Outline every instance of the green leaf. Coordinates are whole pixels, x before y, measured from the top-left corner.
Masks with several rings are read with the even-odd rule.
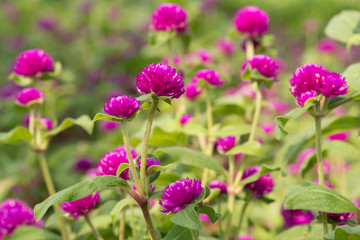
[[[34,209],[34,213],[37,220],[40,220],[51,206],[58,203],[67,202],[83,198],[103,188],[113,185],[118,185],[118,186],[130,189],[130,188],[126,181],[118,177],[111,175],[106,175],[104,176],[99,176],[95,178],[85,181],[79,183],[56,193],[56,194],[52,195],[42,202],[36,205]]]
[[[120,164],[117,170],[116,176],[120,176],[123,171],[129,168],[129,164],[127,163],[123,163],[121,164]]]
[[[15,230],[11,235],[11,240],[25,240],[23,239],[30,240],[50,240],[48,239],[55,240],[59,240],[63,239],[58,235],[54,233],[38,227],[32,226],[20,226],[15,229]]]
[[[199,204],[206,198],[210,195],[210,188],[206,186],[204,190],[202,191],[200,195],[193,200],[192,200],[190,204],[194,205],[198,205]]]
[[[243,153],[247,155],[258,156],[262,156],[264,155],[263,151],[263,147],[261,145],[258,141],[253,141],[249,142],[246,142],[243,144],[239,146],[236,146],[231,149],[227,152],[226,151],[226,155],[235,155],[241,153]]]
[[[315,166],[317,162],[316,153],[313,153],[305,159],[301,165],[301,170],[300,168],[301,176],[303,179],[307,173]],[[325,157],[324,151],[323,151],[323,157]]]
[[[353,88],[358,91],[360,91],[360,63],[356,63],[347,67],[342,75],[344,77],[345,77],[347,84]]]
[[[248,183],[254,182],[255,181],[261,176],[268,173],[281,170],[282,169],[278,166],[271,166],[264,164],[261,167],[260,171],[259,171],[252,175],[246,178],[241,181],[241,184],[244,185]]]
[[[138,97],[137,98],[138,101],[144,101],[150,98],[151,96],[152,98],[152,93],[147,93],[149,94],[144,94]]]
[[[299,209],[319,211],[323,212],[332,213],[345,213],[353,211],[358,210],[354,203],[344,197],[338,193],[331,189],[322,185],[310,182],[305,182],[301,184],[292,188],[285,194],[284,205],[284,209]]]
[[[325,34],[329,37],[336,40],[344,43],[348,43],[354,35],[360,32],[360,26],[359,28],[360,20],[360,13],[359,11],[351,10],[345,10],[331,18],[325,29]]]
[[[152,175],[157,172],[168,169],[174,169],[177,167],[173,164],[169,164],[165,166],[155,165],[149,167],[146,172],[148,176]]]
[[[49,139],[54,136],[67,129],[75,125],[82,127],[88,134],[91,134],[92,132],[93,127],[92,126],[92,122],[89,116],[85,115],[80,116],[80,117],[75,119],[71,118],[66,118],[62,121],[60,125],[46,133],[44,137],[46,138],[44,139]]]
[[[202,227],[201,226],[200,221],[196,212],[193,205],[191,205],[187,207],[186,208],[179,211],[170,219],[172,222],[183,227],[194,230],[201,230]]]
[[[52,71],[48,72],[44,72],[41,77],[42,80],[48,80],[53,79],[59,75],[62,71],[62,66],[60,62],[56,62],[54,66],[54,69]]]
[[[324,236],[325,240],[360,240],[360,226],[352,227],[348,225],[341,225],[343,226],[338,226],[335,230],[335,231]]]
[[[330,98],[328,105],[328,111],[330,111],[339,106],[351,101],[359,101],[360,99],[360,91],[359,91],[348,97],[338,97]]]
[[[119,217],[120,213],[125,207],[129,205],[136,204],[136,201],[132,198],[125,198],[120,201],[115,205],[110,214],[111,218],[113,223],[115,223],[116,219]]]
[[[45,224],[45,228],[47,228],[51,226],[57,221],[60,216],[64,216],[66,213],[62,211],[58,211],[60,212],[56,212],[51,215],[47,220]]]
[[[8,132],[4,132],[0,133],[0,143],[4,143],[17,142],[23,141],[27,142],[31,140],[32,138],[32,137],[27,128],[20,126],[16,127]]]
[[[282,139],[286,136],[288,135],[288,133],[285,129],[285,126],[289,120],[295,119],[299,117],[311,107],[313,105],[308,105],[306,106],[301,108],[297,108],[293,110],[282,116],[278,116],[275,118],[275,122],[277,125],[275,129],[275,137],[277,140],[281,140]]]
[[[14,73],[11,73],[8,77],[8,79],[13,80],[17,85],[22,86],[27,86],[33,83],[34,79],[33,77],[24,76],[18,75]]]
[[[155,154],[159,156],[160,155],[164,153],[165,153],[171,156],[174,161],[177,161],[183,164],[184,164],[201,168],[207,167],[206,168],[214,170],[221,173],[225,173],[226,172],[224,168],[222,166],[217,160],[198,151],[193,150],[183,147],[163,147],[165,148],[160,148],[156,150]]]
[[[93,119],[92,122],[93,125],[96,121],[101,120],[111,121],[120,122],[124,119],[113,116],[107,115],[108,114],[97,113]]]
[[[199,213],[202,213],[207,215],[211,221],[213,223],[215,223],[219,218],[220,220],[221,215],[220,213],[216,213],[214,209],[210,206],[206,205],[200,205],[199,208]]]
[[[177,34],[178,39],[179,39],[182,44],[183,48],[185,52],[188,50],[190,44],[191,38],[189,34]]]
[[[360,45],[360,34],[354,34],[349,40],[347,44],[346,45],[347,50],[351,50],[349,49],[354,45]]]
[[[149,41],[150,45],[161,45],[168,41],[176,35],[176,31],[170,31],[172,32],[166,31],[153,31],[149,33]]]
[[[323,144],[323,150],[327,150],[327,155],[330,156],[343,157],[347,159],[357,159],[357,156],[360,156],[360,150],[355,146],[351,143],[337,140],[331,140],[333,141],[328,141]]]
[[[322,224],[316,224],[312,225],[300,225],[292,227],[282,232],[278,235],[273,238],[273,240],[323,240],[323,231]]]
[[[221,137],[232,136],[242,135],[249,134],[251,131],[251,125],[247,124],[239,124],[235,125],[230,125],[222,127],[217,133],[217,136]]]
[[[185,125],[185,126],[181,128],[184,133],[189,136],[196,136],[203,135],[207,135],[207,130],[202,125],[195,123],[190,122]]]
[[[170,230],[163,240],[177,240],[192,239],[192,237],[191,233],[189,229],[178,225],[174,225]]]

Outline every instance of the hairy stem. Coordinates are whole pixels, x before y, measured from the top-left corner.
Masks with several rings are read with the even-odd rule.
[[[142,204],[140,204],[141,209],[150,233],[152,240],[158,240],[154,226],[151,218],[148,206],[148,202],[147,200]]]
[[[234,237],[239,235],[243,223],[246,210],[248,206],[251,201],[251,194],[249,198],[249,196],[247,196],[244,204],[243,205],[242,210],[241,208],[240,219],[238,225],[236,228]]]
[[[121,212],[120,221],[119,239],[120,240],[124,240],[125,238],[125,210],[124,208]]]
[[[254,47],[253,43],[251,39],[252,38],[248,38],[246,41],[246,57],[247,59],[251,59],[254,55],[255,50]]]
[[[29,122],[29,131],[32,136],[32,141],[31,139],[33,146],[35,143],[35,110],[32,106],[30,109]]]
[[[258,124],[261,111],[261,104],[262,100],[261,85],[257,82],[254,83],[254,84],[256,88],[256,104],[255,109],[254,116],[252,120],[252,124],[251,131],[249,137],[249,141],[253,141],[255,137],[255,134]]]
[[[190,231],[192,236],[192,239],[194,240],[198,240],[198,235],[196,230],[191,229]]]
[[[88,215],[86,214],[84,214],[84,216],[85,220],[91,229],[94,235],[97,240],[104,240],[97,230],[96,230],[91,222],[91,221]]]
[[[229,156],[229,169],[227,182],[228,196],[228,207],[227,205],[228,214],[227,218],[225,234],[224,235],[224,239],[229,239],[230,234],[232,225],[233,212],[234,208],[235,199],[234,182],[233,184],[234,179],[235,163],[234,156]]]

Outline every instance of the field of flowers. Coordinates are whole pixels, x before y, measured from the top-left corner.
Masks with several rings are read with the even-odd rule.
[[[360,240],[360,142],[360,2],[348,0],[253,0],[235,1],[231,0],[125,1],[65,0],[61,1],[41,0],[0,0],[0,64],[0,186],[0,239],[23,240],[127,240],[215,240]]]

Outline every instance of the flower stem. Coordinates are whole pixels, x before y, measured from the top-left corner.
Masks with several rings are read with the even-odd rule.
[[[124,240],[125,238],[125,210],[124,208],[121,212],[120,221],[119,239],[120,240]]]
[[[245,203],[243,205],[242,210],[241,208],[240,218],[237,228],[236,228],[234,237],[238,236],[241,230],[241,229],[243,222],[246,210],[251,201],[251,195],[248,195],[246,198]],[[235,237],[234,239],[236,239]]]
[[[91,222],[91,221],[87,214],[84,214],[84,216],[85,220],[91,229],[94,235],[97,240],[104,240],[97,230],[96,230]]]
[[[45,156],[43,152],[37,152],[37,156],[39,161],[42,173],[48,192],[50,196],[56,193],[56,192],[51,176],[47,163]],[[67,240],[68,238],[65,222],[63,218],[63,217],[60,216],[58,219],[59,220],[60,228],[61,233],[64,240]],[[60,212],[60,208],[59,204],[55,204],[54,207],[54,211],[56,212]]]
[[[192,236],[192,239],[194,240],[198,240],[198,235],[196,230],[191,229],[190,231]]]
[[[254,47],[253,43],[251,39],[252,38],[248,38],[246,41],[246,57],[247,59],[251,59],[254,55],[255,50]]]
[[[123,139],[130,167],[131,173],[132,173],[135,185],[141,195],[144,195],[144,191],[141,184],[135,167],[134,160],[131,153],[130,143],[129,141],[127,124],[127,120],[126,119],[121,122],[121,128],[123,136]]]
[[[147,120],[145,132],[143,142],[142,153],[141,158],[140,177],[140,182],[143,188],[145,196],[146,194],[147,196],[147,191],[148,187],[146,186],[145,185],[146,165],[147,153],[148,149],[149,141],[154,115],[158,105],[159,101],[160,100],[154,99],[153,100],[150,110]]]
[[[257,82],[254,83],[254,84],[256,88],[256,104],[255,109],[254,116],[252,120],[252,124],[251,131],[249,137],[249,141],[253,141],[255,137],[255,134],[259,120],[260,115],[261,111],[261,105],[262,99],[261,86],[262,85]]]
[[[32,136],[32,141],[31,139],[33,146],[35,142],[35,110],[32,106],[30,109],[29,122],[29,131]]]
[[[150,233],[152,240],[158,240],[154,226],[151,218],[148,206],[148,202],[147,200],[142,204],[140,204],[141,209]]]

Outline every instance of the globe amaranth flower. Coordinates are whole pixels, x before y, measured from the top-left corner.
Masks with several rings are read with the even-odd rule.
[[[181,33],[185,32],[187,27],[187,13],[185,9],[184,9],[180,6],[176,4],[170,3],[163,3],[165,4],[160,4],[152,14],[152,21],[150,27],[150,29],[154,30],[163,31],[173,31],[173,30],[178,32]]]
[[[256,69],[260,74],[267,78],[271,78],[275,81],[277,80],[278,72],[279,67],[275,61],[275,60],[268,56],[264,55],[254,55],[253,58],[246,60],[243,64],[241,73],[243,74],[244,73],[247,66],[248,66],[249,64],[252,69]]]
[[[213,86],[219,86],[224,84],[225,83],[224,81],[220,79],[220,74],[217,72],[213,70],[209,69],[200,69],[195,75],[193,79],[194,82],[198,83],[200,81],[198,80],[203,80],[207,82],[209,84]]]
[[[180,124],[183,126],[185,126],[190,120],[194,118],[195,117],[191,114],[183,114],[179,120]]]
[[[228,151],[235,146],[236,138],[232,136],[226,136],[228,137],[220,138],[217,142],[217,146],[221,151],[226,152]]]
[[[333,133],[325,138],[331,141],[335,140],[342,141],[347,141],[349,138],[350,137],[350,133],[346,131],[342,131],[342,132]]]
[[[118,122],[104,120],[100,122],[100,126],[99,127],[100,131],[105,132],[110,132],[118,127],[119,127],[120,123]]]
[[[264,123],[259,126],[259,127],[266,135],[270,136],[274,131],[276,127],[276,124],[273,122],[266,122],[268,123]]]
[[[187,204],[188,204],[201,194],[204,188],[201,185],[201,180],[191,179],[187,178],[185,179],[181,179],[173,183],[172,183],[163,190],[163,194],[161,196],[164,200],[159,201],[160,205],[164,208],[161,211],[165,213],[170,212],[174,213],[179,211],[185,208]]]
[[[281,212],[281,213],[284,219],[284,224],[286,228],[289,228],[296,225],[310,224],[314,218],[315,218],[313,213],[311,211],[307,210],[295,209],[297,210],[289,209],[285,210],[283,206],[282,205]]]
[[[136,99],[132,97],[122,96],[118,96],[110,99],[103,107],[103,111],[108,114],[120,118],[128,118],[139,109],[140,109],[141,105],[140,102]]]
[[[320,52],[326,53],[330,53],[335,51],[338,47],[337,42],[329,38],[323,38],[318,42],[318,46],[317,47]]]
[[[210,182],[208,186],[211,189],[216,188],[220,189],[220,194],[226,194],[227,192],[227,187],[225,182],[218,180],[214,180]]]
[[[182,79],[182,72],[177,73],[175,69],[167,65],[154,63],[148,65],[143,69],[139,72],[141,73],[136,76],[137,81],[135,82],[139,92],[143,94],[154,93],[158,96],[167,96],[173,98],[179,98],[185,92],[184,87],[184,83]]]
[[[20,91],[16,97],[16,101],[19,105],[26,106],[36,101],[37,102],[42,102],[44,99],[44,93],[37,89],[33,88],[25,88],[27,89],[23,89],[21,92]]]
[[[270,193],[273,189],[274,185],[274,181],[270,174],[270,172],[259,177],[258,180],[249,183],[244,186],[244,189],[251,191],[252,195],[255,197],[260,197],[263,195]],[[248,167],[244,172],[242,178],[242,180],[260,171],[261,167]]]
[[[45,72],[52,71],[54,67],[54,63],[53,60],[50,55],[47,54],[44,50],[38,49],[31,49],[23,52],[19,55],[14,66],[14,72],[19,75],[28,76],[33,76],[37,77],[41,76],[41,74]]]
[[[92,210],[98,201],[99,200],[99,196],[98,192],[97,192],[90,194],[90,195],[80,199],[68,202],[61,203],[61,207],[65,212],[70,213],[73,217],[77,218],[78,216],[87,214],[90,210]]]
[[[53,129],[54,125],[53,123],[50,119],[44,118],[40,118],[40,122],[44,128],[47,128],[45,129],[49,130]],[[25,126],[29,126],[30,119],[30,115],[28,113],[24,118],[23,122]],[[35,113],[35,117],[37,117],[36,115]]]
[[[350,212],[346,213],[326,213],[328,219],[330,219],[334,221],[342,223],[345,222],[353,216],[354,214],[353,212]]]
[[[311,64],[307,64],[302,66],[297,69],[290,80],[289,79],[290,85],[294,88],[290,88],[291,93],[297,98],[297,101],[300,106],[303,106],[307,99],[311,97],[315,97],[321,94],[326,97],[335,97],[346,94],[348,91],[348,87],[344,77],[337,73],[327,71],[325,67],[319,66],[313,63]]]
[[[238,11],[234,17],[233,21],[234,25],[238,31],[249,36],[256,36],[265,34],[267,32],[269,25],[269,17],[266,12],[259,8],[254,6],[246,6]]]
[[[217,48],[225,55],[230,56],[234,53],[235,49],[235,43],[224,38],[220,38],[216,44]]]
[[[196,98],[202,93],[202,89],[198,89],[197,83],[195,82],[191,82],[185,86],[185,96],[187,99],[192,100]]]
[[[126,151],[124,146],[119,146],[114,150],[105,154],[99,161],[97,167],[99,176],[100,175],[112,175],[116,176],[117,170],[119,166],[123,163],[129,163],[127,156]],[[126,180],[129,179],[129,169],[125,169],[120,175],[120,177]],[[137,155],[137,154],[134,149],[131,148],[131,152],[133,159],[136,159]]]
[[[81,173],[85,172],[93,167],[93,165],[92,160],[85,156],[83,157],[81,157],[76,160],[73,166],[73,169],[77,172]]]
[[[151,167],[151,166],[156,165],[160,166],[161,164],[159,160],[152,158],[147,158],[146,161],[146,170]],[[139,168],[141,168],[141,159],[138,159],[137,162]]]
[[[43,227],[42,221],[36,221],[33,211],[25,202],[18,199],[8,199],[0,203],[0,240],[4,237],[9,236],[18,226],[25,225],[31,225],[39,227]]]

